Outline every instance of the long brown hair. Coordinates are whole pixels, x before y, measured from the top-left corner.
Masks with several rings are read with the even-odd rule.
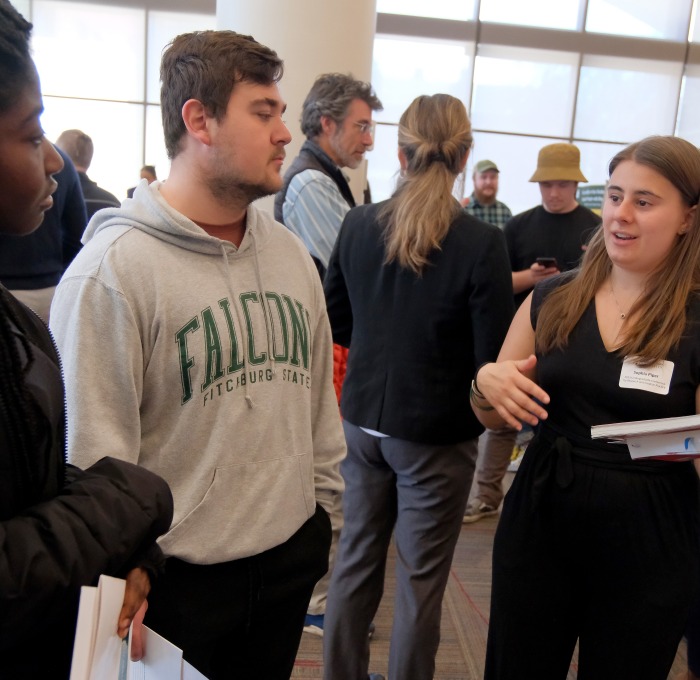
[[[630,310],[630,314],[636,314],[635,321],[628,329],[618,350],[619,355],[640,357],[645,366],[666,358],[672,348],[678,345],[686,326],[686,308],[689,296],[700,289],[700,213],[696,211],[692,224],[686,234],[679,236],[666,259],[648,278],[645,290]],[[610,274],[612,265],[605,246],[602,224],[591,240],[579,270],[573,279],[550,294],[543,304],[538,319],[536,334],[536,348],[542,352],[565,347],[569,336],[601,286]],[[671,182],[680,193],[684,203],[689,207],[697,205],[700,195],[700,151],[686,140],[669,136],[653,136],[626,147],[613,158],[609,166],[610,176],[621,162],[630,160],[650,168]]]
[[[414,100],[400,118],[398,144],[408,162],[396,191],[382,209],[379,218],[384,224],[387,263],[397,260],[401,266],[410,269],[419,274],[427,263],[430,252],[439,247],[461,207],[451,193],[455,179],[462,170],[463,162],[472,144],[471,125],[464,104],[459,100],[447,94],[438,94],[430,96],[423,95]]]

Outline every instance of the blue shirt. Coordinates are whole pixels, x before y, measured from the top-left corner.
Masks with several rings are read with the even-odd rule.
[[[283,206],[284,223],[294,233],[301,238],[311,254],[320,260],[324,267],[327,267],[342,221],[350,207],[340,192],[336,184],[329,176],[318,170],[307,169],[294,176],[288,187]]]

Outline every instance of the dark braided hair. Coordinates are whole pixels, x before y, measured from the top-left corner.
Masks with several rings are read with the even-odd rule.
[[[32,444],[37,423],[35,403],[27,387],[25,378],[34,360],[34,355],[28,341],[14,330],[24,328],[17,315],[6,290],[0,285],[0,429],[11,451],[16,452],[12,457],[13,490],[21,506],[35,502],[40,486],[35,479],[34,450]],[[32,78],[35,70],[29,48],[29,40],[32,26],[5,0],[0,0],[0,114],[5,114],[13,106],[17,96]],[[25,356],[19,355],[18,338]],[[0,175],[0,192],[4,180]]]
[[[5,113],[13,106],[17,95],[27,84],[28,79],[32,77],[35,69],[30,53],[29,42],[32,26],[7,0],[0,0],[0,113]]]

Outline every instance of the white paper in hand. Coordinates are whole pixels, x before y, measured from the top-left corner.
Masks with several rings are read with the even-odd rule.
[[[118,680],[119,668],[122,641],[117,634],[118,619],[124,599],[125,580],[101,575],[97,587],[81,587],[81,595],[73,654],[70,680]]]

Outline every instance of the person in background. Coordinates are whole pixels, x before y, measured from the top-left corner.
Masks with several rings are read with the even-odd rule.
[[[326,270],[330,254],[344,216],[356,204],[348,183],[342,172],[343,167],[357,168],[372,140],[372,112],[383,108],[370,85],[344,74],[324,74],[317,78],[304,102],[301,117],[301,127],[308,139],[286,172],[281,190],[275,195],[275,219],[287,226],[302,239],[312,256],[322,278]],[[308,633],[323,636],[325,610],[329,583],[342,524],[341,496],[338,494],[331,516],[333,535],[328,571],[316,586],[310,602],[304,629]],[[341,393],[347,359],[347,349],[334,345],[334,384],[338,398]]]
[[[56,141],[56,146],[63,150],[71,159],[78,173],[89,220],[97,210],[112,207],[119,207],[120,202],[113,194],[100,187],[88,177],[87,172],[91,164],[94,153],[94,145],[92,139],[86,134],[80,130],[72,129],[63,132]]]
[[[573,144],[556,143],[543,147],[538,154],[538,166],[530,181],[538,182],[542,199],[541,205],[517,215],[508,221],[504,228],[511,263],[513,287],[516,307],[522,303],[535,283],[578,266],[587,242],[600,223],[600,217],[576,202],[577,183],[587,181],[580,169],[580,152]],[[497,515],[503,496],[503,481],[516,444],[517,434],[514,430],[508,428],[495,431],[487,429],[485,447],[477,469],[476,478],[477,486],[464,517],[464,523],[472,523],[486,517]]]
[[[184,651],[184,658],[211,680],[235,677],[289,680],[313,587],[327,570],[331,531],[329,513],[343,486],[338,467],[346,449],[332,382],[332,342],[321,282],[303,243],[253,202],[280,189],[282,160],[291,137],[282,119],[286,106],[277,87],[284,66],[275,52],[248,36],[229,31],[205,31],[178,35],[162,54],[161,101],[166,147],[172,162],[167,182],[141,183],[120,209],[96,213],[86,233],[84,248],[63,277],[52,308],[52,324],[63,358],[69,409],[69,459],[89,464],[96,441],[110,441],[113,455],[161,474],[171,485],[175,503],[175,523],[160,543],[167,557],[166,572],[151,592],[146,624]]]
[[[471,125],[464,104],[448,94],[417,97],[401,117],[398,134],[401,181],[389,201],[353,209],[345,217],[331,258],[324,285],[334,341],[351,349],[341,402],[348,453],[340,468],[347,487],[343,498],[344,524],[328,597],[324,635],[324,679],[353,680],[367,677],[369,662],[368,630],[382,598],[387,553],[393,532],[399,558],[388,676],[393,680],[427,680],[433,677],[439,639],[442,601],[471,483],[481,426],[469,409],[469,384],[477,365],[495,359],[513,312],[511,281],[502,231],[465,213],[451,193],[456,179],[465,166],[472,143]]]
[[[487,431],[482,436],[482,449],[477,465],[474,481],[477,487],[473,499],[468,505],[463,519],[463,523],[472,523],[480,519],[497,514],[502,497],[502,482],[516,443],[516,433],[512,430]],[[467,212],[484,221],[503,229],[506,223],[512,216],[510,209],[503,203],[497,200],[500,172],[496,164],[489,160],[481,160],[474,164],[473,177],[474,191],[464,203]]]
[[[510,209],[503,202],[496,200],[499,186],[499,176],[500,172],[496,164],[489,160],[481,160],[474,165],[473,176],[473,191],[469,198],[464,202],[465,210],[479,219],[503,229],[506,223],[512,216]]]
[[[353,169],[359,166],[366,152],[373,144],[373,112],[382,110],[383,106],[368,83],[356,80],[348,75],[332,73],[318,76],[302,105],[301,128],[307,139],[285,174],[282,187],[275,197],[275,218],[302,239],[313,258],[323,278],[343,217],[355,203],[349,184],[342,171],[345,167]]]
[[[151,165],[144,165],[140,171],[140,179],[143,180],[145,179],[149,185],[157,180],[157,176],[155,166]],[[127,197],[132,199],[136,187],[132,187],[127,190]]]
[[[592,238],[579,269],[539,282],[517,312],[497,361],[481,367],[473,380],[473,409],[485,426],[520,428],[523,421],[537,428],[505,501],[494,542],[493,581],[485,680],[566,679],[577,639],[579,644],[578,677],[583,679],[632,678],[636,680],[667,680],[700,581],[698,477],[691,461],[632,460],[626,446],[590,437],[592,425],[697,414],[700,410],[700,151],[687,141],[673,137],[650,137],[623,149],[611,160],[601,227]]]
[[[63,167],[53,176],[58,186],[52,198],[52,206],[44,213],[44,219],[40,226],[30,233],[21,237],[12,234],[0,233],[0,281],[20,300],[36,313],[45,323],[49,323],[50,308],[56,286],[63,273],[82,246],[81,239],[87,223],[86,209],[77,173],[70,158],[57,147],[56,150],[63,160]]]
[[[154,540],[169,527],[172,516],[172,499],[167,484],[154,474],[130,464],[105,457],[84,471],[65,464],[65,413],[60,364],[51,336],[39,318],[0,284],[0,530],[0,677],[15,680],[68,679],[80,592],[82,585],[96,585],[101,573],[127,578],[126,593],[118,624],[118,634],[123,638],[141,606],[163,558]],[[63,161],[41,130],[40,115],[43,108],[38,76],[29,52],[30,24],[5,0],[0,2],[0,232],[22,238],[38,228],[50,207]],[[110,450],[102,440],[92,454]]]
[[[537,169],[529,181],[538,183],[543,203],[508,220],[504,228],[511,264],[516,307],[522,303],[536,282],[578,266],[587,242],[600,223],[600,217],[587,208],[580,205],[576,199],[578,182],[588,182],[580,169],[580,151],[574,144],[556,143],[545,146],[539,151]]]

